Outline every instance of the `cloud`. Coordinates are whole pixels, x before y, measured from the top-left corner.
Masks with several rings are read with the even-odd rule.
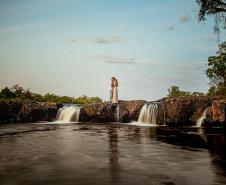
[[[68,41],[73,44],[78,42],[78,40],[72,37],[73,38],[69,38]]]
[[[10,27],[3,27],[1,28],[0,26],[0,33],[4,33],[15,32],[24,31],[40,28],[45,26],[47,25],[42,23],[38,23],[36,24],[32,24],[20,26]]]
[[[166,30],[169,31],[173,31],[175,28],[175,26],[173,25],[168,25],[170,26],[166,27]]]
[[[190,20],[189,15],[190,14],[185,14],[180,17],[180,21],[181,23],[185,23],[189,21]]]
[[[105,37],[98,36],[91,39],[90,40],[92,43],[97,44],[103,44],[118,43],[122,43],[123,41],[122,37],[117,35],[114,35],[110,37],[109,38]]]
[[[105,63],[110,64],[129,64],[133,65],[140,64],[135,60],[137,60],[136,58],[128,57],[118,57],[114,56],[102,55],[96,55],[95,58],[99,59],[97,60],[101,60]]]
[[[106,63],[113,64],[139,64],[137,63],[135,58],[118,58],[116,57],[110,60],[106,61]]]

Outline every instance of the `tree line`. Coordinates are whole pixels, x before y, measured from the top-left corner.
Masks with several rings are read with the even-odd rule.
[[[55,94],[51,93],[47,93],[44,95],[40,95],[42,94],[32,92],[28,89],[24,89],[24,88],[17,84],[10,87],[8,87],[6,86],[5,88],[1,89],[0,95],[0,99],[7,99],[24,100],[28,100],[40,102],[46,102],[65,103],[81,104],[90,103],[100,103],[104,101],[101,98],[97,97],[89,97],[84,95],[76,98],[67,96],[59,96]]]

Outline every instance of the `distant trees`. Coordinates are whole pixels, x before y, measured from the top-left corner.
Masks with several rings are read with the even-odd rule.
[[[102,99],[101,99],[98,97],[88,97],[84,95],[83,96],[76,98],[75,98],[74,102],[77,104],[92,103],[99,103],[103,102]]]
[[[168,97],[189,97],[193,96],[197,97],[198,96],[202,96],[206,94],[198,92],[193,92],[181,91],[178,86],[171,86],[169,90],[168,88]]]
[[[209,79],[210,79],[210,84],[209,82],[210,88],[208,94],[211,95],[226,95],[226,42],[223,42],[219,47],[219,51],[218,51],[216,56],[210,56],[208,59],[208,69],[206,70],[206,74]]]
[[[0,92],[0,98],[3,99],[16,99],[14,98],[21,100],[29,100],[41,102],[47,102],[66,103],[74,103],[78,104],[93,103],[100,103],[104,101],[101,98],[97,97],[93,97],[83,96],[75,98],[74,97],[64,96],[59,96],[52,93],[48,93],[43,96],[41,94],[30,92],[30,89],[26,90],[22,87],[17,84],[9,88],[7,87],[3,88]]]
[[[0,98],[9,99],[15,98],[15,94],[11,91],[10,90],[8,87],[5,87],[5,88],[1,90],[0,97]]]

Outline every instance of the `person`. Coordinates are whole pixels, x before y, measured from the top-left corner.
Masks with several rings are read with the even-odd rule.
[[[111,99],[111,103],[118,103],[118,80],[114,77],[112,77],[111,82],[111,94],[112,92],[111,96],[112,98]]]

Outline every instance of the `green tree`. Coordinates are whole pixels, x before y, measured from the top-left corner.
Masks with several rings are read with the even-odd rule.
[[[178,86],[172,86],[170,87],[172,88],[168,89],[169,95],[168,93],[168,97],[194,97],[206,95],[204,93],[196,92],[191,92],[193,93],[185,91],[181,91]]]
[[[14,85],[9,89],[15,94],[16,99],[17,98],[21,98],[24,99],[25,95],[24,97],[25,91],[23,88],[24,87],[22,87],[17,84],[16,84]]]
[[[32,99],[32,95],[30,91],[28,90],[30,89],[26,90],[25,94],[25,98],[31,100]]]
[[[0,98],[10,99],[15,98],[15,94],[11,91],[10,90],[8,87],[5,87],[5,88],[1,90],[0,94]]]
[[[210,81],[209,86],[210,84],[210,89],[208,94],[210,94],[215,95],[213,94],[220,95],[226,95],[226,42],[223,42],[219,47],[219,51],[217,52],[217,56],[210,56],[208,59],[208,69],[206,70],[206,74]]]
[[[180,91],[178,86],[171,86],[170,90],[169,88],[168,90],[168,94],[169,92],[168,96],[173,97],[181,96],[180,95],[181,91]]]

